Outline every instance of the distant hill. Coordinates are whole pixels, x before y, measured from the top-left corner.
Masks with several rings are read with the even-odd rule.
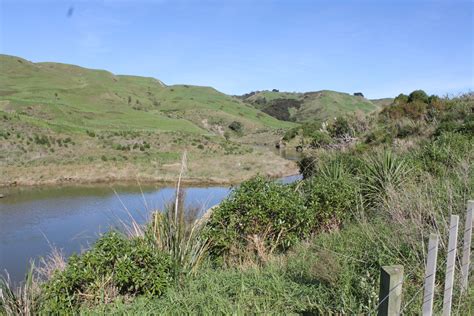
[[[225,128],[233,121],[238,121],[248,130],[289,127],[288,123],[280,121],[234,98],[209,87],[182,85],[167,86],[159,80],[152,78],[133,76],[115,75],[107,71],[88,69],[72,65],[56,63],[33,63],[19,57],[0,55],[0,111],[15,112],[33,118],[32,122],[38,125],[48,124],[60,129],[121,129],[159,130],[166,131],[179,131],[195,133],[208,133],[216,124]]]
[[[363,97],[351,95],[350,94],[327,90],[312,92],[296,93],[273,91],[259,91],[240,96],[241,100],[270,115],[281,120],[298,122],[317,121],[323,121],[350,112],[361,111],[366,113],[376,110],[379,105]]]
[[[394,98],[382,98],[380,99],[371,99],[370,101],[374,104],[380,107],[384,107],[392,104],[394,100]]]

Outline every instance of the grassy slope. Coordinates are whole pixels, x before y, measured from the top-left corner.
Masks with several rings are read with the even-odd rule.
[[[291,119],[297,122],[316,121],[322,121],[351,112],[360,111],[367,113],[376,110],[378,105],[364,98],[358,97],[345,93],[327,90],[322,91],[302,93],[276,92],[270,91],[262,91],[244,99],[244,101],[253,105],[257,108],[262,110],[272,102],[278,99],[294,99],[302,101],[301,108],[289,108]],[[262,99],[265,99],[266,103],[262,104]]]
[[[65,181],[82,182],[135,179],[135,175],[148,180],[174,180],[179,170],[177,163],[182,152],[188,151],[190,160],[189,164],[195,167],[189,171],[189,177],[196,181],[205,180],[215,177],[217,182],[239,181],[258,171],[267,173],[272,171],[258,162],[259,156],[252,152],[252,148],[241,143],[239,139],[241,135],[233,132],[228,127],[231,122],[236,121],[242,123],[244,136],[252,138],[257,142],[270,142],[279,137],[279,129],[291,127],[294,123],[280,121],[232,97],[219,92],[212,88],[182,85],[167,86],[157,79],[133,76],[119,76],[103,70],[93,70],[71,65],[52,63],[32,63],[18,57],[0,55],[0,172],[3,176],[0,185],[54,183]],[[260,152],[268,160],[280,160],[266,152]],[[226,160],[225,170],[219,170],[223,165],[220,160]],[[281,160],[277,164],[283,166],[288,163]]]
[[[281,122],[250,107],[235,99],[208,87],[186,86],[166,86],[157,79],[132,76],[117,76],[102,70],[92,70],[70,65],[54,63],[32,63],[17,57],[0,55],[0,63],[2,70],[0,74],[0,99],[4,101],[1,110],[29,113],[36,119],[41,118],[54,126],[63,126],[69,129],[138,129],[143,130],[182,131],[194,133],[206,133],[202,120],[209,116],[225,124],[237,119],[250,129],[269,127],[276,128],[289,126],[286,122]],[[202,114],[196,116],[197,111]]]

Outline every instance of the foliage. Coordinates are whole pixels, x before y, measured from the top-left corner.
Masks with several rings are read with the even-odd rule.
[[[416,90],[412,92],[411,92],[408,97],[408,103],[412,103],[418,101],[422,103],[427,103],[429,102],[429,98],[427,94],[422,90]]]
[[[398,95],[394,100],[394,104],[403,104],[408,103],[409,98],[408,97],[408,96],[402,93]]]
[[[390,151],[384,151],[383,153],[369,158],[366,162],[363,192],[368,203],[373,204],[383,202],[392,191],[398,189],[407,179],[410,169],[405,160],[399,158]]]
[[[316,162],[316,158],[312,157],[303,157],[302,159],[298,161],[298,165],[300,174],[302,175],[303,179],[306,179],[312,176],[315,172],[317,167]]]
[[[182,275],[193,273],[197,270],[206,256],[209,245],[209,241],[204,232],[208,230],[205,225],[205,220],[199,221],[197,218],[199,209],[189,208],[185,208],[184,201],[184,191],[178,190],[175,202],[170,205],[162,212],[155,212],[148,226],[146,233],[148,240],[151,240],[157,249],[170,255],[174,280],[178,280]]]
[[[251,245],[251,239],[256,236],[264,241],[266,247],[273,249],[286,249],[300,239],[309,234],[313,224],[313,214],[305,207],[303,197],[295,192],[291,186],[269,181],[261,177],[257,177],[243,183],[225,200],[218,207],[214,209],[208,225],[209,229],[209,236],[213,242],[211,250],[214,255],[227,255],[232,251],[243,251]]]
[[[4,277],[0,278],[0,314],[13,315],[24,315],[26,316],[38,314],[40,301],[40,293],[37,280],[35,279],[34,272],[35,267],[32,263],[26,275],[24,283],[16,287],[10,281],[8,274]]]
[[[332,138],[325,132],[320,131],[316,131],[312,133],[311,137],[311,141],[310,145],[314,148],[320,148],[328,145],[332,142]]]
[[[435,138],[434,140],[425,142],[421,148],[421,150],[415,153],[414,160],[418,162],[422,165],[422,169],[434,175],[444,175],[446,172],[455,167],[464,160],[469,158],[474,148],[473,134],[469,135],[465,135],[457,133],[446,132]]]
[[[333,137],[342,137],[346,135],[352,136],[354,135],[354,131],[353,130],[349,124],[348,120],[344,117],[337,117],[330,125],[329,123],[328,130],[329,134]]]
[[[237,121],[233,121],[229,126],[230,129],[237,133],[241,133],[243,132],[243,128],[242,123],[241,123]]]
[[[305,194],[305,202],[307,207],[311,212],[315,218],[315,229],[321,231],[326,230],[330,230],[341,227],[344,221],[351,217],[351,210],[354,211],[358,203],[358,191],[356,183],[349,175],[345,173],[341,164],[337,162],[322,168],[318,174],[309,179],[304,182],[303,190]]]
[[[284,135],[283,138],[284,141],[289,141],[296,137],[298,135],[299,129],[300,128],[292,128],[288,130],[287,130]]]
[[[45,284],[43,289],[44,301],[42,308],[46,312],[58,313],[77,306],[85,301],[99,302],[112,293],[123,295],[136,295],[140,294],[153,295],[161,295],[170,283],[171,262],[169,256],[161,252],[145,240],[137,238],[129,239],[116,232],[110,232],[99,239],[90,250],[80,255],[71,256],[65,269],[54,274],[51,280]]]

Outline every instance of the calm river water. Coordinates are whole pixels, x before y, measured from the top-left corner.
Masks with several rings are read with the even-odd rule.
[[[95,241],[99,235],[114,227],[121,228],[121,221],[130,222],[130,213],[137,222],[144,222],[148,217],[149,213],[157,209],[162,210],[166,204],[170,202],[174,195],[174,187],[123,185],[114,184],[113,185],[69,186],[33,188],[15,188],[4,191],[5,197],[0,199],[0,267],[2,274],[7,270],[13,282],[18,282],[22,280],[31,260],[35,260],[49,253],[52,246],[60,248],[68,256],[75,252],[79,252]],[[204,187],[195,186],[186,188],[186,205],[199,207],[204,211],[222,201],[230,193],[231,188],[222,186]],[[279,180],[285,182],[291,182],[297,180],[300,176],[292,176]]]

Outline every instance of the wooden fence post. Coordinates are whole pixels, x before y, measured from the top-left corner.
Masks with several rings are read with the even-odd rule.
[[[468,286],[468,281],[470,265],[471,240],[472,238],[473,215],[474,209],[474,200],[469,200],[467,204],[467,211],[464,229],[463,253],[462,258],[461,267],[462,291],[467,290]]]
[[[451,315],[452,297],[454,281],[455,263],[456,259],[457,241],[459,219],[459,215],[451,215],[450,222],[449,233],[448,248],[447,259],[446,272],[444,293],[443,304],[443,316],[447,316]]]
[[[378,316],[393,316],[400,315],[401,301],[402,292],[403,274],[403,266],[399,265],[392,266],[384,266],[381,268],[380,281],[379,303],[378,308]]]
[[[431,316],[432,314],[434,296],[435,284],[436,269],[438,246],[438,235],[431,233],[429,239],[428,250],[426,267],[425,274],[424,290],[423,301],[423,309],[422,316]]]

